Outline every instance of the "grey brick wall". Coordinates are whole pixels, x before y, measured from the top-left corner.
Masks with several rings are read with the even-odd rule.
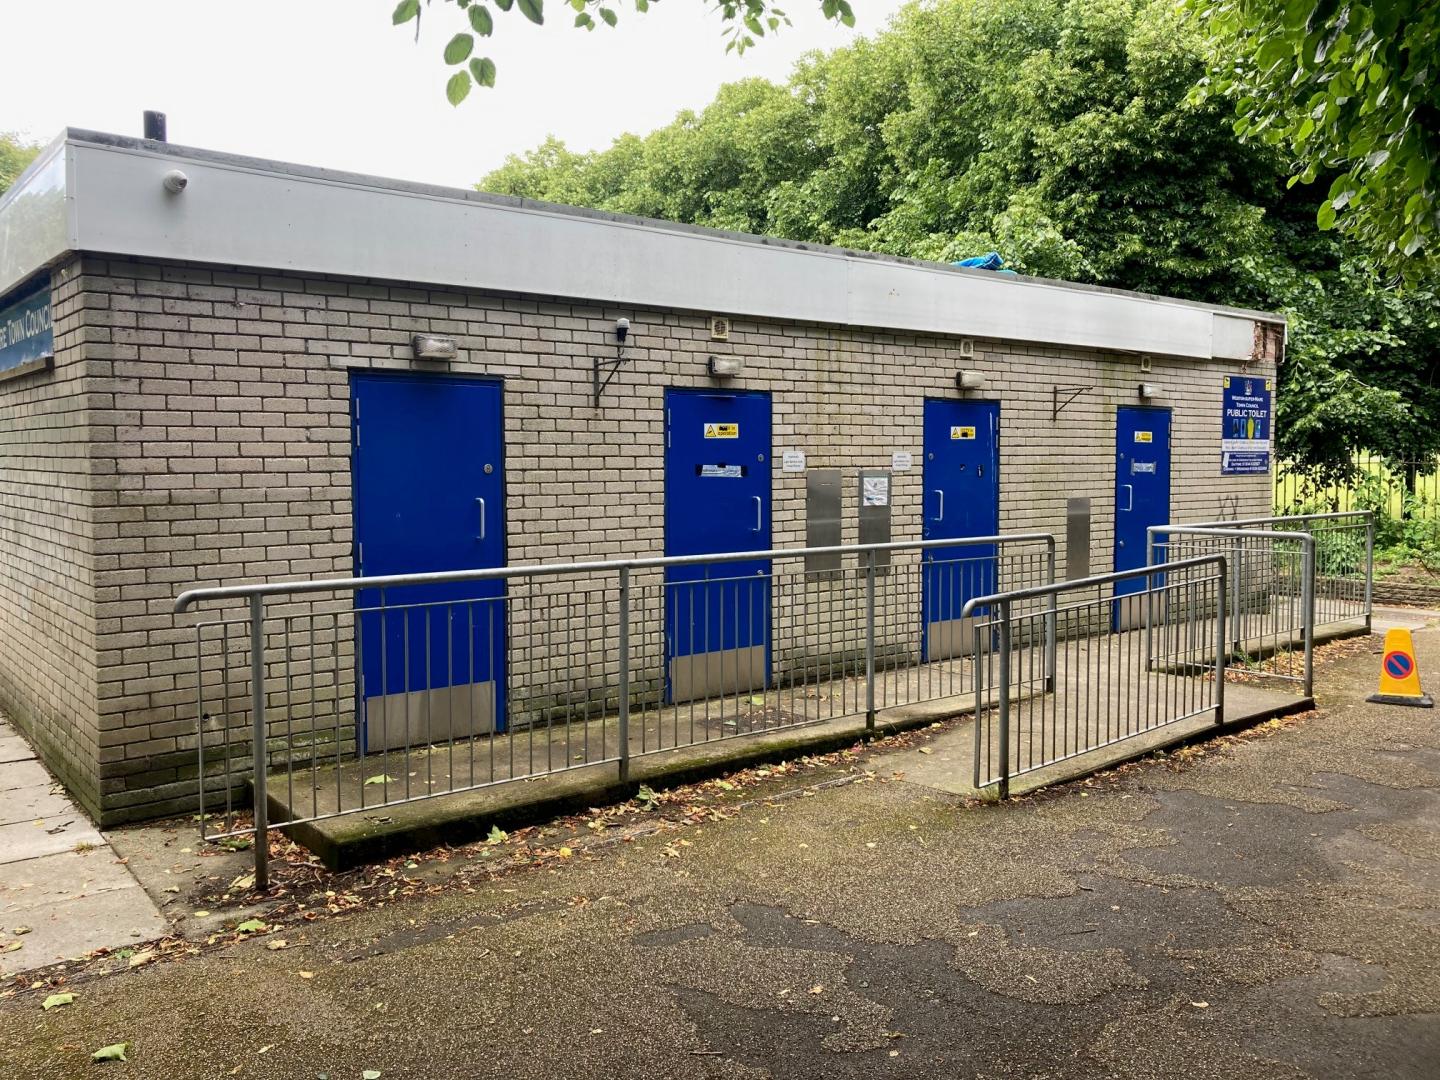
[[[0,706],[21,727],[88,812],[99,814],[100,800],[96,764],[100,735],[98,729],[95,510],[92,488],[93,381],[87,380],[89,357],[103,353],[90,328],[85,290],[77,259],[55,269],[51,279],[56,357],[54,372],[29,374],[0,384]]]
[[[1140,380],[1155,383],[1174,414],[1172,519],[1269,512],[1269,479],[1219,477],[1221,376],[1237,366],[1158,359],[1143,377],[1135,358],[977,339],[974,358],[961,357],[958,340],[736,320],[728,342],[711,341],[706,314],[612,308],[568,302],[85,256],[80,294],[66,313],[67,350],[83,335],[94,443],[88,464],[76,444],[76,469],[93,473],[93,525],[46,524],[56,534],[89,533],[63,568],[95,638],[90,699],[75,702],[99,720],[96,762],[101,817],[108,822],[188,808],[195,798],[194,617],[171,614],[174,596],[187,587],[350,573],[349,374],[354,367],[420,368],[497,376],[504,380],[508,551],[511,564],[663,553],[663,388],[717,386],[704,372],[709,354],[739,355],[746,367],[736,386],[771,391],[774,405],[774,542],[781,547],[804,544],[804,477],[779,470],[783,450],[803,449],[809,467],[845,470],[845,541],[856,540],[854,473],[863,468],[888,468],[893,450],[912,451],[916,467],[893,476],[893,539],[918,539],[923,481],[921,422],[925,397],[953,397],[956,369],[981,370],[988,383],[975,397],[1001,401],[1002,530],[1064,532],[1065,499],[1088,494],[1094,505],[1092,570],[1110,569],[1115,406],[1134,403]],[[630,357],[595,410],[590,401],[591,359],[614,357],[613,325],[620,314],[632,321]],[[456,337],[462,359],[447,366],[409,361],[410,334],[421,331]],[[58,704],[76,689],[36,680],[13,695]],[[62,643],[36,641],[47,656],[83,654],[79,615]],[[1053,422],[1050,393],[1056,384],[1089,387]],[[36,388],[53,416],[63,379]],[[27,664],[5,656],[10,678]],[[331,703],[347,699],[343,673]],[[17,409],[16,395],[0,393],[5,409]],[[62,468],[43,465],[52,487]],[[49,551],[25,557],[42,568]],[[64,430],[83,444],[84,426]]]

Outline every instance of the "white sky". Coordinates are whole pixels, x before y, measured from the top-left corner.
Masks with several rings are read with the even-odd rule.
[[[65,125],[139,136],[146,107],[168,113],[170,141],[207,148],[427,182],[468,187],[512,153],[528,149],[553,132],[574,149],[602,147],[623,131],[645,132],[667,123],[679,109],[703,107],[722,83],[753,75],[783,80],[796,57],[813,48],[830,48],[881,28],[902,0],[855,0],[856,30],[828,26],[816,0],[793,0],[784,6],[796,24],[739,58],[724,53],[720,21],[708,0],[660,0],[642,17],[624,0],[615,1],[621,25],[588,33],[572,28],[573,12],[562,0],[547,0],[545,27],[534,27],[515,10],[496,14],[497,33],[479,46],[498,63],[497,88],[476,91],[457,109],[442,94],[447,70],[439,51],[465,17],[450,4],[432,0],[417,47],[411,27],[391,27],[392,0],[0,0],[0,127],[45,143]]]

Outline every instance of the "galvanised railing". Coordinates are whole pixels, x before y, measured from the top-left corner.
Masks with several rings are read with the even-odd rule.
[[[1315,586],[1315,539],[1310,533],[1236,527],[1225,528],[1196,525],[1164,525],[1147,529],[1147,560],[1152,566],[1204,555],[1223,554],[1228,558],[1230,599],[1225,635],[1231,659],[1242,662],[1264,660],[1266,675],[1299,682],[1307,696],[1313,691],[1313,652],[1316,623]]]
[[[1314,539],[1314,584],[1315,626],[1316,630],[1349,627],[1371,629],[1373,614],[1374,557],[1376,527],[1374,514],[1368,510],[1286,515],[1194,524],[1201,527],[1255,529],[1309,533]]]
[[[195,630],[196,749],[202,835],[255,837],[256,887],[266,888],[270,802],[278,803],[277,824],[297,824],[601,764],[614,764],[623,782],[637,756],[863,715],[868,732],[886,708],[949,699],[966,709],[984,661],[971,645],[975,611],[962,610],[977,595],[1055,583],[1055,539],[1048,533],[1026,533],[936,541],[796,549],[204,588],[180,596],[176,611],[205,608]],[[1039,594],[1029,607],[1043,684],[1053,686],[1054,614]],[[238,818],[248,783],[253,821]]]
[[[973,597],[965,610],[974,619],[975,681],[974,786],[979,792],[995,786],[1001,798],[1008,798],[1011,779],[1212,712],[1215,724],[1223,723],[1226,657],[1227,557],[1211,554],[1138,569]],[[1052,693],[1045,693],[1037,674],[1050,664]],[[1048,640],[1049,658],[1044,658],[1037,643]]]

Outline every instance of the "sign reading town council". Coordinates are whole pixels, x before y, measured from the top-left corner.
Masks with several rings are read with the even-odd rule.
[[[1270,472],[1272,442],[1273,380],[1233,374],[1223,378],[1222,410],[1221,475],[1264,475]]]
[[[0,307],[0,379],[29,372],[48,366],[53,357],[54,350],[51,293],[48,284]]]

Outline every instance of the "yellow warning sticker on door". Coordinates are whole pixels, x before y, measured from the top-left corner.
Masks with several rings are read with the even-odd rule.
[[[974,426],[952,426],[950,429],[950,439],[955,440],[969,439],[972,440],[976,438],[976,430]]]
[[[1134,434],[1134,441],[1137,443],[1151,443],[1153,440],[1152,432],[1148,431],[1136,431]]]
[[[704,439],[739,439],[739,423],[705,423],[704,428]]]

